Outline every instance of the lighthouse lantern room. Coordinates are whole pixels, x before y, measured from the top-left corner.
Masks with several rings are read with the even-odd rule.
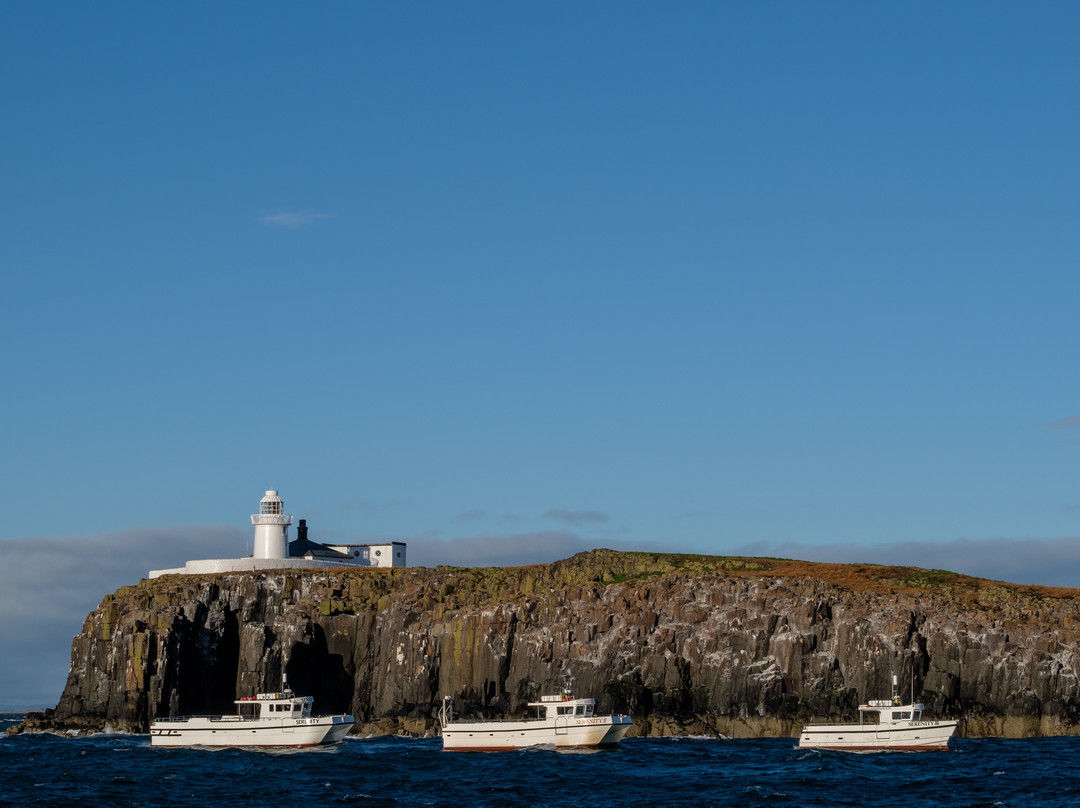
[[[284,505],[276,490],[268,490],[260,502],[259,513],[250,515],[255,528],[253,557],[259,559],[286,559],[288,542],[287,533],[293,517],[284,513]]]

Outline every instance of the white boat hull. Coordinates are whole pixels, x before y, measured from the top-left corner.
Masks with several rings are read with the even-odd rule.
[[[540,745],[550,745],[560,748],[589,748],[619,743],[632,725],[631,716],[615,715],[598,717],[561,717],[554,719],[491,721],[453,721],[442,728],[443,749],[449,751],[505,751]]]
[[[954,721],[920,721],[886,727],[870,724],[808,725],[801,730],[798,747],[802,749],[812,748],[851,751],[895,750],[902,751],[944,750],[948,748],[948,743],[958,724]]]
[[[154,722],[150,727],[151,745],[155,747],[187,747],[191,746],[214,747],[307,747],[333,743],[341,740],[353,726],[353,716],[334,715],[314,717],[247,720],[236,716],[210,717],[193,717],[178,719],[162,719]]]

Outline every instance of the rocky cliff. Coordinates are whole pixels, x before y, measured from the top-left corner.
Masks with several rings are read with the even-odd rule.
[[[892,674],[936,715],[960,718],[962,735],[1017,736],[1080,733],[1080,591],[1011,585],[915,568],[597,551],[548,565],[513,568],[437,568],[322,570],[165,577],[123,588],[105,598],[74,639],[68,681],[56,709],[32,715],[17,729],[102,729],[145,732],[155,716],[233,712],[233,698],[279,688],[283,664],[294,691],[315,696],[316,712],[351,712],[360,734],[431,734],[441,698],[452,695],[457,714],[497,716],[522,712],[525,702],[555,690],[569,675],[578,694],[595,696],[601,711],[631,712],[635,734],[795,735],[804,721],[828,717],[854,719],[859,701],[890,695]]]

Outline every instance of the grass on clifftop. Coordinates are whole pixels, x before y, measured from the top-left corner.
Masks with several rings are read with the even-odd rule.
[[[338,581],[337,588],[347,579],[352,581],[352,597],[376,601],[401,588],[431,590],[434,600],[458,600],[450,594],[461,589],[460,597],[498,599],[509,590],[523,594],[568,586],[585,586],[630,584],[664,576],[704,575],[747,578],[817,580],[847,591],[884,594],[903,593],[918,596],[940,593],[957,602],[986,602],[1019,595],[1036,599],[1070,599],[1080,597],[1080,590],[990,581],[945,570],[861,563],[841,564],[762,557],[717,556],[680,553],[635,552],[595,549],[549,564],[539,564],[520,567],[348,568],[337,570],[314,570],[266,571],[255,574],[296,576],[321,575]],[[138,588],[149,595],[173,589],[177,584],[213,586],[219,575],[171,576],[142,581]],[[224,573],[220,575],[250,575],[254,573]]]
[[[592,564],[607,562],[612,572],[603,579],[605,583],[616,583],[673,573],[712,574],[740,577],[816,578],[841,588],[857,592],[893,592],[902,591],[913,594],[941,591],[949,593],[951,597],[980,597],[991,591],[1020,594],[1040,598],[1073,598],[1078,596],[1078,590],[1070,588],[1015,584],[978,578],[945,570],[903,566],[856,563],[843,564],[762,557],[716,556],[674,553],[626,552],[600,549],[583,553],[554,565],[572,564],[576,561]]]

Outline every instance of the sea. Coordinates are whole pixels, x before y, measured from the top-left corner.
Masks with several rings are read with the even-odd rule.
[[[797,749],[794,739],[630,738],[611,749],[571,752],[542,747],[512,752],[442,752],[439,738],[349,738],[333,746],[287,751],[175,749],[152,749],[147,735],[115,734],[69,737],[46,734],[2,735],[20,716],[0,714],[0,806],[78,806],[198,808],[317,808],[321,806],[460,806],[464,807],[571,806],[575,808],[645,806],[853,806],[877,808],[925,806],[1047,808],[1080,806],[1080,737],[1017,740],[953,739],[949,752],[848,753]]]

